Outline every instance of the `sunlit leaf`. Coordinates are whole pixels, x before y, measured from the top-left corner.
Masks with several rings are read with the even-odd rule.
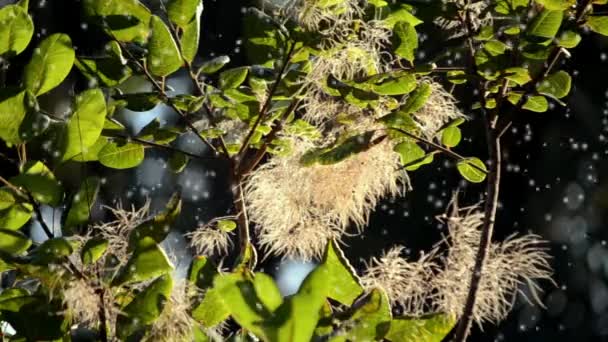
[[[81,249],[80,254],[83,265],[88,265],[93,264],[102,257],[105,253],[109,245],[109,241],[105,239],[97,237],[98,238],[92,238],[87,241]]]
[[[20,126],[26,115],[27,110],[25,102],[26,92],[18,88],[10,87],[7,87],[0,89],[0,139],[1,139],[10,144],[16,144],[21,142],[21,138],[19,132]]]
[[[127,337],[153,323],[160,315],[166,303],[169,299],[172,291],[173,281],[170,275],[163,275],[155,280],[142,291],[136,295],[134,299],[124,308],[118,317],[117,326],[117,336],[122,339],[126,339]]]
[[[460,129],[458,127],[452,126],[453,127],[448,127],[441,132],[441,140],[442,144],[448,147],[453,147],[457,146],[460,142],[462,138],[462,134]]]
[[[608,36],[608,16],[589,16],[586,23],[589,28],[593,31],[597,33],[601,34],[605,36]]]
[[[173,270],[173,266],[162,248],[150,237],[145,237],[139,241],[137,246],[126,265],[120,271],[116,277],[112,282],[112,285],[116,286],[128,283],[139,282],[148,280],[168,273]]]
[[[187,27],[195,18],[202,10],[202,5],[201,0],[170,0],[167,6],[167,12],[170,20],[179,26],[183,28]]]
[[[152,16],[150,21],[151,33],[150,39],[148,45],[147,66],[151,74],[157,76],[166,76],[178,70],[182,65],[182,59],[178,47],[173,38],[168,28],[161,18],[157,16]]]
[[[71,202],[64,226],[64,230],[69,233],[75,227],[88,221],[90,214],[91,207],[95,202],[99,190],[100,182],[99,178],[95,177],[88,177],[82,182],[78,191],[72,198]]]
[[[555,37],[561,25],[563,17],[563,11],[557,11],[545,9],[536,16],[528,27],[527,32],[529,35],[542,38],[551,39]]]
[[[103,93],[99,88],[90,89],[76,96],[74,111],[68,122],[65,138],[65,146],[63,156],[64,161],[78,155],[86,154],[88,148],[95,144],[101,134],[106,116],[106,103]]]
[[[221,89],[226,89],[235,88],[241,85],[245,80],[249,72],[249,68],[245,67],[240,67],[238,68],[230,69],[225,71],[220,74],[219,85]]]
[[[109,142],[99,151],[98,156],[99,161],[101,164],[110,168],[119,169],[124,169],[136,167],[143,161],[145,155],[144,148],[142,145],[135,143],[131,143],[119,144],[115,142]]]
[[[168,235],[181,210],[182,203],[179,192],[176,192],[168,201],[164,210],[153,217],[147,220],[135,227],[129,236],[129,248],[132,249],[136,247],[143,238],[151,238],[158,243],[162,242]]]
[[[475,183],[479,183],[485,180],[487,172],[487,169],[484,163],[478,158],[473,157],[462,160],[457,163],[457,168],[459,172],[464,178],[470,182]]]
[[[24,252],[31,246],[32,242],[31,240],[21,233],[16,231],[5,229],[0,229],[0,251],[7,253],[15,254],[19,254]]]
[[[395,318],[391,321],[390,330],[385,337],[388,340],[392,342],[407,342],[415,340],[421,342],[441,342],[450,331],[454,325],[456,320],[444,314],[436,314],[427,317],[415,318]]]
[[[563,71],[559,71],[549,75],[540,82],[537,86],[537,91],[542,94],[558,99],[565,97],[570,92],[571,84],[571,77],[567,72]]]
[[[70,37],[65,34],[52,34],[43,40],[35,50],[30,62],[26,65],[23,78],[24,86],[33,93],[38,96],[47,92],[58,86],[68,75],[72,68],[74,62],[75,54]]]
[[[58,205],[63,197],[63,191],[61,186],[53,174],[46,165],[39,161],[30,161],[24,166],[21,174],[12,178],[11,181],[14,185],[23,187],[28,190],[37,201],[43,203],[53,205]]]
[[[403,21],[396,23],[394,27],[394,31],[392,40],[394,53],[398,56],[407,60],[408,61],[413,62],[414,58],[415,58],[414,53],[418,46],[418,38],[417,33],[413,25]]]
[[[0,9],[0,56],[5,55],[9,57],[20,54],[28,45],[34,32],[34,24],[27,12],[27,8],[15,5],[6,5]]]
[[[329,297],[345,305],[351,305],[354,300],[363,292],[363,288],[355,271],[335,241],[328,242],[322,263],[319,267],[326,267],[329,277],[328,282],[332,284],[327,295]]]
[[[149,25],[151,14],[147,7],[136,0],[83,0],[83,7],[85,15],[104,28],[113,36],[120,41],[129,42],[134,41],[140,43],[145,42],[149,31]]]
[[[20,229],[23,225],[29,221],[32,215],[33,208],[31,204],[25,203],[19,203],[13,205],[6,209],[0,211],[0,227],[6,229],[15,230]]]

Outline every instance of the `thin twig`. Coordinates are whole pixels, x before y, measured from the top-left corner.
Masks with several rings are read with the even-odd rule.
[[[454,159],[460,161],[466,160],[467,158],[457,153],[442,146],[422,137],[413,134],[401,129],[391,127],[390,129],[397,131],[405,135],[410,138],[420,142],[435,150],[442,152]],[[488,171],[470,162],[469,165],[483,173],[487,175]]]
[[[295,50],[295,43],[292,43],[286,55],[280,68],[274,83],[272,86],[270,91],[254,124],[249,131],[237,155],[238,156],[242,157],[243,152],[247,149],[251,139],[257,128],[266,117],[268,111],[272,102],[272,99],[278,88],[281,82],[284,73],[287,67]]]
[[[101,135],[112,138],[119,138],[132,141],[140,144],[146,146],[165,150],[170,152],[177,153],[181,153],[191,158],[201,160],[215,160],[215,157],[207,157],[196,154],[179,149],[172,146],[159,144],[152,141],[150,141],[136,137],[125,135],[119,133],[109,132],[104,131]]]
[[[483,115],[489,159],[489,169],[486,186],[487,196],[484,209],[484,217],[479,245],[472,274],[471,275],[470,285],[462,315],[455,329],[454,340],[458,342],[464,342],[469,334],[473,319],[477,292],[483,273],[483,268],[491,242],[495,221],[498,204],[500,182],[501,162],[501,157],[500,142],[493,126],[494,118],[498,113],[489,113],[485,111],[485,91],[482,84],[478,81],[478,89],[481,97],[482,109],[486,115]],[[461,19],[462,24],[467,33],[467,43],[469,51],[469,62],[471,70],[477,75],[477,67],[475,63],[475,49],[472,37],[473,31],[471,21],[471,14],[467,11]],[[498,95],[503,97],[504,90]]]
[[[159,94],[162,99],[165,100],[168,105],[180,116],[187,126],[198,138],[201,141],[215,153],[218,153],[214,146],[202,136],[194,126],[193,123],[188,120],[185,113],[180,109],[176,106],[172,99],[167,95],[164,89],[149,72],[145,66],[125,47],[123,43],[114,38],[114,39],[121,47],[125,52],[131,61],[137,65],[142,71],[151,84],[152,84]]]

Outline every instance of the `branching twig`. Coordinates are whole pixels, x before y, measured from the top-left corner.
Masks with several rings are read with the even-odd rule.
[[[125,47],[123,43],[114,38],[115,41],[120,45],[122,50],[126,53],[130,60],[137,65],[138,68],[140,68],[148,80],[154,87],[157,91],[160,97],[180,116],[187,126],[198,138],[202,142],[208,147],[215,153],[218,152],[213,145],[202,136],[194,126],[193,123],[188,120],[185,113],[175,105],[173,101],[166,93],[163,86],[157,82],[155,78],[151,75],[147,68]]]

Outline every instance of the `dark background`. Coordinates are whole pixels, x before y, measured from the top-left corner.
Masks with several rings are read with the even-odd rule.
[[[556,105],[547,113],[519,113],[503,141],[505,165],[495,239],[499,240],[514,232],[535,232],[550,240],[556,284],[541,283],[545,291],[541,296],[546,309],[519,300],[508,319],[498,325],[485,324],[483,333],[476,327],[471,341],[608,341],[608,252],[607,241],[608,173],[608,92],[606,82],[608,75],[608,38],[589,33],[563,64],[565,69],[573,73],[573,91],[566,101],[567,107]],[[459,188],[463,204],[474,204],[482,198],[485,185],[471,185],[462,181],[450,160],[440,158],[435,163],[411,174],[414,190],[402,198],[386,200],[379,204],[363,236],[347,239],[345,251],[355,266],[395,244],[406,245],[415,257],[417,251],[430,248],[446,229],[434,217],[443,213],[454,190]],[[99,205],[118,202],[142,204],[146,197],[151,197],[153,209],[161,208],[177,186],[184,190],[185,207],[178,226],[181,231],[189,231],[199,223],[231,210],[225,179],[226,168],[218,163],[191,162],[183,175],[175,175],[162,169],[167,156],[163,152],[147,150],[145,162],[135,170],[104,172],[105,182],[93,216],[103,220],[106,214]],[[79,55],[94,55],[103,45],[103,33],[82,21],[79,0],[30,0],[36,28],[36,41],[53,32],[64,32],[70,35]],[[234,65],[246,63],[240,46],[242,9],[249,2],[241,0],[206,0],[203,17],[200,57],[203,61],[215,55],[230,54]],[[457,149],[464,155],[487,156],[482,128],[472,121],[464,126],[467,139]],[[43,97],[41,104],[52,110],[70,94],[86,87],[86,83],[74,70],[67,84]],[[84,174],[99,173],[103,170],[93,163],[85,169],[79,164],[68,165],[54,171],[72,187],[76,187]],[[22,68],[31,56],[33,43],[28,50],[12,61],[7,83],[17,83]],[[183,247],[185,242],[176,234],[173,246],[185,268],[189,251]],[[138,115],[135,119],[145,123],[158,114],[119,113],[136,130],[137,126],[128,115]],[[198,141],[186,136],[178,143],[184,148],[201,152]],[[262,266],[271,274],[278,269],[281,260],[267,259]],[[441,41],[430,36],[420,50],[433,51]],[[9,177],[18,171],[5,164],[1,173]],[[459,98],[470,98],[470,89],[457,90]],[[170,122],[174,117],[165,107],[159,113]],[[468,115],[475,117],[466,101],[461,108]],[[0,0],[0,7],[13,1]],[[2,146],[0,150],[11,155],[11,151]],[[183,84],[176,80],[176,88]]]

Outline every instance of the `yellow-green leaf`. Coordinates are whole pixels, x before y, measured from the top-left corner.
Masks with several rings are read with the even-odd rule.
[[[100,136],[102,131],[106,115],[106,103],[103,93],[100,89],[96,88],[85,91],[75,97],[75,109],[67,125],[65,140],[65,150],[63,156],[64,161],[78,155],[86,154],[89,147],[93,146]]]
[[[34,53],[30,61],[26,66],[24,72],[24,86],[37,96],[41,95],[51,90],[57,86],[67,77],[71,70],[74,62],[75,54],[70,37],[65,34],[52,34],[42,41],[38,47],[34,50]]]
[[[7,5],[0,9],[0,56],[5,55],[9,57],[20,54],[28,45],[32,37],[34,30],[33,22],[26,9],[20,6],[14,5]]]
[[[470,182],[475,183],[479,183],[486,179],[487,169],[484,163],[479,159],[475,157],[471,157],[460,161],[457,164],[457,168],[459,172],[464,178]]]
[[[152,16],[150,21],[151,35],[148,45],[147,66],[152,75],[159,76],[166,76],[178,70],[182,65],[181,55],[177,46],[168,28],[161,18],[157,16]]]
[[[135,143],[128,143],[121,145],[115,142],[109,142],[99,151],[98,156],[99,161],[101,164],[110,168],[119,169],[124,169],[136,167],[142,162],[145,156],[144,148],[142,145]]]

